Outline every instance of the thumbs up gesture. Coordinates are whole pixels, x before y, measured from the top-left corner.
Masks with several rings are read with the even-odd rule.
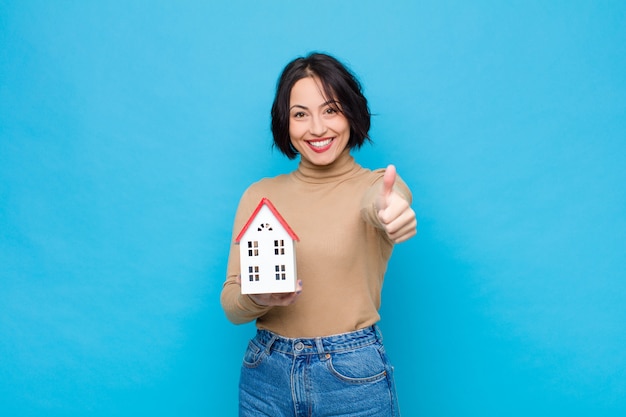
[[[409,239],[415,235],[417,223],[415,212],[410,206],[408,201],[394,189],[397,175],[395,166],[389,165],[384,173],[381,189],[377,197],[376,204],[378,217],[388,236],[394,243],[399,243]]]

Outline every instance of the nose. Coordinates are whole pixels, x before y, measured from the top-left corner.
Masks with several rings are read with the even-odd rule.
[[[321,117],[317,115],[313,115],[311,118],[309,129],[310,133],[315,136],[321,136],[325,133],[327,129],[326,125]]]

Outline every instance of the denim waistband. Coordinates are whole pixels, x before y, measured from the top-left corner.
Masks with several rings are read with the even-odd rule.
[[[373,325],[366,328],[351,332],[340,334],[314,338],[287,338],[267,330],[258,330],[255,339],[258,342],[269,352],[271,350],[278,351],[283,353],[300,355],[305,354],[311,354],[334,353],[351,350],[373,344],[377,342],[382,342],[382,336],[377,325]]]

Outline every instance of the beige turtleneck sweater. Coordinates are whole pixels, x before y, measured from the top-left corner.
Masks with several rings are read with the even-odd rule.
[[[221,295],[221,303],[229,320],[237,324],[255,320],[258,328],[269,330],[286,337],[318,337],[354,331],[371,325],[378,321],[382,285],[388,261],[394,244],[388,239],[377,218],[375,201],[382,183],[383,169],[373,171],[360,167],[346,149],[335,162],[327,166],[316,166],[301,159],[298,169],[288,174],[263,179],[251,185],[242,196],[235,218],[226,279]],[[239,250],[233,239],[241,230],[263,197],[269,198],[300,239],[296,244],[297,276],[302,282],[303,290],[295,303],[286,307],[269,307],[257,305],[248,295],[241,295],[237,277],[240,273]],[[411,193],[399,178],[394,188],[411,202]]]

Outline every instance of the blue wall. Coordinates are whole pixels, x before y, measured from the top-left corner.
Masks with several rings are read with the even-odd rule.
[[[239,363],[253,325],[235,327],[226,321],[218,304],[234,212],[241,192],[253,180],[291,170],[296,165],[270,149],[269,112],[276,78],[287,60],[311,50],[329,51],[344,60],[360,75],[375,115],[372,134],[375,143],[355,155],[364,166],[380,167],[393,162],[413,190],[420,224],[418,237],[396,248],[385,284],[382,326],[397,375],[401,403],[405,416],[617,416],[626,413],[626,57],[626,3],[619,1],[323,1],[189,2],[6,1],[0,2],[0,414],[7,416],[235,416]]]

